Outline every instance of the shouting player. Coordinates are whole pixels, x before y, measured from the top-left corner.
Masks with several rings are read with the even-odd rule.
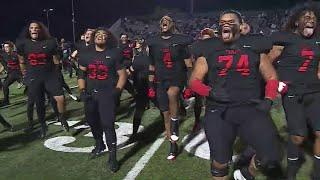
[[[175,27],[172,18],[168,16],[163,16],[160,21],[160,27],[161,33],[148,40],[148,44],[150,48],[150,56],[152,61],[149,69],[150,73],[149,79],[150,83],[148,97],[157,97],[159,108],[163,115],[166,132],[166,136],[170,139],[170,151],[167,159],[172,160],[176,158],[177,154],[177,142],[179,138],[179,96],[182,89],[187,78],[187,74],[191,74],[192,68],[192,61],[189,54],[187,52],[188,45],[192,43],[192,38],[184,35],[175,34]],[[155,90],[154,81],[155,76],[157,84]],[[185,73],[187,68],[189,73]]]
[[[295,179],[298,171],[305,159],[301,146],[308,134],[308,125],[315,135],[315,139],[313,151],[314,155],[313,159],[314,163],[313,179],[320,179],[320,113],[319,109],[320,105],[320,71],[319,67],[320,51],[320,42],[316,32],[318,27],[319,11],[313,8],[309,5],[304,5],[295,9],[290,17],[286,26],[286,31],[275,33],[272,36],[274,46],[269,56],[274,60],[281,83],[283,106],[286,116],[289,134],[287,154],[288,172],[288,179]]]
[[[234,172],[234,177],[236,180],[253,179],[258,167],[272,177],[279,177],[281,168],[279,164],[280,156],[276,131],[269,113],[272,102],[277,96],[278,83],[276,73],[271,63],[266,54],[271,48],[271,43],[263,42],[258,39],[247,36],[242,36],[240,32],[241,26],[243,21],[241,15],[236,11],[231,10],[223,12],[220,16],[219,23],[220,33],[219,38],[213,38],[207,41],[203,41],[199,47],[204,48],[200,52],[190,82],[190,88],[199,95],[207,97],[206,104],[206,112],[204,120],[204,126],[206,135],[209,143],[211,160],[212,160],[211,169],[213,179],[220,180],[227,179],[228,172],[233,150],[233,145],[237,135],[247,143],[256,149],[256,154],[252,159],[250,166]],[[262,88],[263,78],[266,81],[265,94]],[[208,85],[205,85],[202,81],[206,76]]]
[[[24,33],[24,38],[17,41],[17,48],[20,65],[20,68],[25,77],[25,82],[28,87],[28,101],[36,102],[36,108],[39,121],[41,125],[41,129],[40,134],[41,138],[45,138],[47,130],[47,126],[45,122],[45,91],[55,98],[52,100],[56,101],[59,113],[58,118],[65,130],[69,132],[69,127],[64,114],[65,108],[64,103],[64,99],[61,81],[59,79],[60,68],[57,49],[57,44],[56,40],[51,37],[46,27],[41,22],[33,21],[27,25],[29,26]]]
[[[18,55],[14,52],[13,53],[14,45],[12,42],[8,41],[4,43],[4,51],[5,51],[1,58],[2,65],[3,64],[6,68],[7,74],[8,74],[3,84],[3,88],[4,98],[3,103],[2,101],[1,106],[4,106],[9,104],[9,89],[10,85],[14,83],[16,81],[20,81],[22,76],[20,71]]]
[[[80,67],[78,83],[80,91],[80,99],[85,103],[85,112],[86,120],[90,126],[93,135],[96,142],[94,148],[91,153],[91,157],[94,158],[100,155],[104,150],[106,148],[103,140],[103,132],[105,133],[105,137],[109,152],[109,157],[108,164],[109,168],[112,172],[116,172],[119,169],[116,157],[117,143],[115,128],[115,106],[116,100],[123,88],[127,79],[127,75],[124,67],[120,64],[122,55],[116,47],[116,40],[109,30],[103,28],[99,28],[93,33],[94,41],[94,47],[85,53],[80,53],[79,60]]]

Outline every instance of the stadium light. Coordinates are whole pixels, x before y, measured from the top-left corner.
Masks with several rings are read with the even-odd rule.
[[[49,9],[43,9],[43,12],[47,13],[46,14],[47,22],[47,26],[50,33],[50,27],[49,16],[49,12],[51,12],[55,10],[51,8]]]

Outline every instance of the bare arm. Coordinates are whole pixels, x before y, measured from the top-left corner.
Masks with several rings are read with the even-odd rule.
[[[59,65],[60,63],[60,59],[58,55],[53,55],[53,61],[55,65]]]
[[[260,60],[260,71],[263,77],[266,82],[265,89],[265,98],[270,100],[272,101],[277,98],[278,93],[279,81],[277,80],[277,76],[276,72],[268,55],[264,54],[260,54],[261,59]]]
[[[192,68],[193,66],[192,61],[192,57],[191,57],[187,59],[184,59],[185,64],[187,68]]]
[[[265,54],[260,54],[260,64],[259,68],[262,75],[265,81],[272,80],[277,80],[277,74],[272,64],[272,61],[271,61],[269,56]]]
[[[123,89],[127,81],[127,76],[128,76],[125,69],[122,69],[117,71],[119,78],[117,83],[116,88],[119,88],[121,90]]]
[[[196,61],[195,66],[192,73],[191,77],[189,81],[189,85],[191,81],[196,80],[201,80],[201,82],[207,73],[208,71],[208,65],[206,60],[207,59],[203,57],[199,57]]]
[[[154,65],[149,65],[149,71],[154,73],[155,72],[155,68]],[[152,82],[154,81],[155,75],[153,74],[149,74],[149,81]]]
[[[24,57],[20,55],[18,55],[19,62],[20,66],[21,73],[24,75],[26,70],[25,61],[24,62]]]
[[[0,73],[3,73],[4,69],[4,67],[0,62]]]
[[[276,60],[281,54],[284,48],[284,46],[273,46],[273,47],[269,53],[268,54],[269,60],[272,62]]]

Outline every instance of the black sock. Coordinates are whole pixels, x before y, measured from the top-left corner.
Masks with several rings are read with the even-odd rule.
[[[314,179],[320,179],[320,156],[314,155],[313,159],[314,163],[313,176]]]
[[[287,148],[287,155],[288,159],[291,158],[289,159],[294,159],[298,158],[304,154],[301,151],[300,147],[292,142],[292,141],[289,137]]]
[[[116,143],[112,143],[111,147],[107,147],[109,148],[109,161],[116,161],[117,159],[116,154],[117,152]]]

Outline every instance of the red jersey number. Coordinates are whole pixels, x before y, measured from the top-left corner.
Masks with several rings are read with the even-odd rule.
[[[243,76],[249,76],[250,74],[249,64],[249,60],[248,55],[242,54],[244,55],[241,55],[239,60],[236,66],[236,71],[240,73]],[[233,55],[228,55],[224,56],[219,56],[218,58],[218,62],[221,63],[225,63],[225,67],[221,70],[218,73],[219,76],[226,76],[228,72],[231,68],[233,63],[234,57]]]
[[[304,49],[301,52],[301,57],[305,58],[304,59],[304,62],[302,64],[299,68],[298,71],[301,72],[305,72],[307,71],[309,66],[311,62],[314,58],[314,52],[312,50],[308,50]]]

